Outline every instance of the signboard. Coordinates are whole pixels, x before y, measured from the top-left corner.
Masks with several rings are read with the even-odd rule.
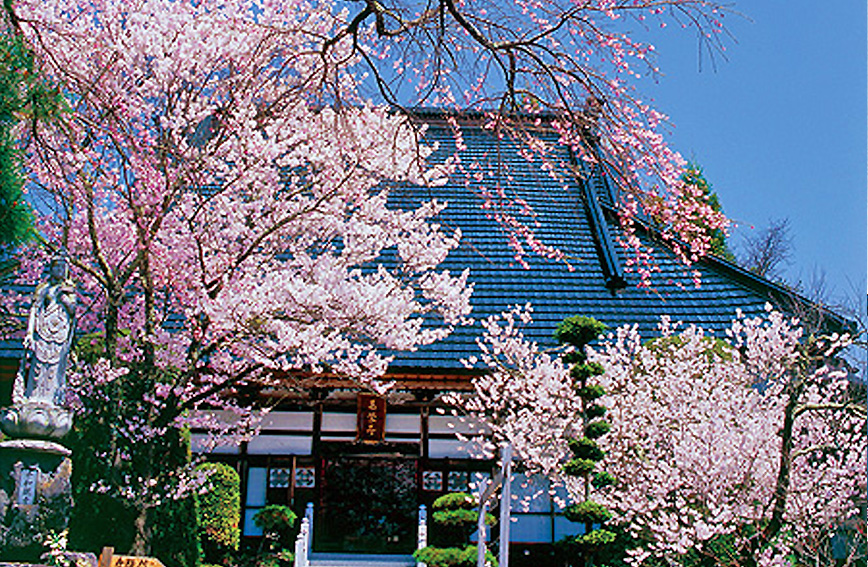
[[[360,393],[357,398],[358,402],[357,409],[357,440],[366,443],[378,443],[384,441],[386,413],[386,399],[376,395]]]
[[[150,557],[127,556],[121,555],[116,555],[112,557],[111,563],[111,567],[165,567],[158,559]]]
[[[35,467],[21,469],[17,481],[17,499],[16,503],[19,505],[34,505],[36,497],[37,485],[39,478],[39,470]]]
[[[98,562],[98,567],[165,567],[158,559],[150,557],[131,556],[121,555],[114,555],[114,547],[104,547],[100,555]]]

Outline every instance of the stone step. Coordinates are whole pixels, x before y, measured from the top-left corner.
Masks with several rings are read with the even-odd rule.
[[[415,567],[416,563],[411,555],[386,555],[364,554],[342,553],[312,553],[310,556],[310,567]]]

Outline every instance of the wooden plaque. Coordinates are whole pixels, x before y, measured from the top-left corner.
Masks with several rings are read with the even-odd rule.
[[[386,413],[386,401],[383,397],[370,394],[359,393],[357,400],[357,440],[366,443],[378,443],[384,441]]]

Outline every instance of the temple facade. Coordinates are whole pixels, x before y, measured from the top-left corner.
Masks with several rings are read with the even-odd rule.
[[[461,362],[477,353],[482,319],[518,305],[532,304],[534,321],[526,330],[526,337],[553,348],[552,332],[561,320],[572,315],[592,316],[612,328],[627,324],[638,326],[644,337],[654,337],[661,315],[723,334],[739,309],[748,316],[760,314],[768,302],[786,310],[808,303],[785,289],[720,258],[709,257],[688,268],[679,261],[652,226],[638,223],[639,236],[655,253],[648,287],[629,266],[630,254],[620,244],[623,235],[614,209],[618,196],[603,167],[581,161],[564,145],[541,155],[529,155],[524,144],[486,129],[479,120],[462,123],[461,166],[465,169],[445,185],[433,188],[389,186],[389,200],[397,207],[409,207],[434,198],[449,204],[436,221],[447,229],[460,228],[461,242],[442,265],[455,273],[470,268],[474,325],[458,327],[448,338],[414,352],[397,354],[386,378],[397,383],[386,397],[374,397],[338,377],[310,377],[310,387],[298,391],[267,389],[254,392],[258,402],[273,407],[255,438],[238,445],[209,447],[206,432],[193,431],[193,451],[236,467],[242,477],[242,534],[249,539],[262,536],[251,517],[268,503],[289,504],[301,515],[313,503],[313,552],[410,554],[416,547],[417,510],[447,492],[467,490],[481,478],[491,476],[493,462],[476,457],[461,438],[463,423],[443,411],[442,394],[451,391],[469,391],[475,372]],[[513,496],[537,496],[513,511],[510,542],[518,563],[550,555],[553,543],[580,528],[561,516],[557,492],[550,494],[546,480],[517,473],[511,484]],[[547,259],[531,252],[517,259],[516,247],[529,246],[504,231],[494,211],[481,208],[483,194],[501,200],[502,209],[522,220],[540,241],[565,254],[562,259]],[[422,115],[427,125],[426,142],[439,144],[431,161],[444,160],[456,153],[455,133],[438,114]],[[0,385],[11,386],[19,346],[9,342],[0,344]],[[556,142],[557,133],[543,126],[531,134],[547,142]],[[694,270],[702,283],[696,287]]]
[[[461,439],[465,424],[443,412],[442,393],[469,390],[474,373],[460,362],[478,353],[475,340],[482,333],[478,321],[517,305],[532,304],[534,321],[525,331],[528,338],[553,347],[552,332],[563,318],[574,315],[592,316],[610,326],[637,325],[644,336],[654,337],[661,315],[723,334],[739,309],[748,316],[762,313],[767,302],[787,310],[804,301],[781,287],[720,258],[708,257],[694,266],[684,267],[652,227],[640,224],[640,239],[655,251],[650,285],[642,288],[639,276],[630,270],[614,205],[618,197],[603,168],[584,163],[563,146],[544,156],[528,155],[524,144],[495,134],[470,120],[461,126],[464,149],[459,153],[465,171],[443,187],[390,186],[390,203],[403,208],[431,199],[449,203],[437,221],[447,228],[461,228],[461,245],[449,255],[443,266],[454,272],[470,268],[474,325],[458,328],[448,338],[414,353],[398,353],[386,379],[397,382],[390,394],[378,401],[337,378],[312,380],[306,393],[263,391],[258,394],[275,405],[257,436],[244,445],[216,447],[208,456],[237,466],[243,478],[244,536],[261,535],[251,519],[257,510],[269,503],[289,504],[300,514],[313,502],[313,552],[410,554],[415,548],[417,509],[449,491],[468,491],[481,477],[491,477],[493,462],[477,458]],[[567,495],[550,491],[546,480],[518,473],[512,481],[512,494],[527,504],[514,508],[510,539],[517,565],[551,555],[553,543],[581,528],[562,517],[557,502]],[[504,210],[522,219],[540,241],[564,253],[562,260],[548,260],[531,252],[519,260],[495,214],[480,207],[483,194],[503,196]],[[439,144],[433,161],[455,154],[455,137],[448,125],[435,114],[426,116],[426,141]],[[532,134],[550,143],[557,139],[553,130],[542,127]],[[201,451],[206,438],[203,432],[194,435],[194,447]],[[520,216],[525,203],[534,215]],[[698,271],[702,285],[696,286],[694,270]]]

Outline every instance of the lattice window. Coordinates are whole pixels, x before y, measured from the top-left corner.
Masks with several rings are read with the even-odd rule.
[[[295,488],[314,488],[316,485],[316,476],[314,467],[297,467],[295,470]]]
[[[469,479],[467,471],[449,471],[447,478],[447,490],[450,492],[467,492],[469,489]]]
[[[440,491],[443,487],[443,471],[424,471],[422,478],[422,486],[425,491]]]
[[[291,473],[290,469],[286,468],[271,468],[269,474],[269,488],[288,488],[290,483]]]

